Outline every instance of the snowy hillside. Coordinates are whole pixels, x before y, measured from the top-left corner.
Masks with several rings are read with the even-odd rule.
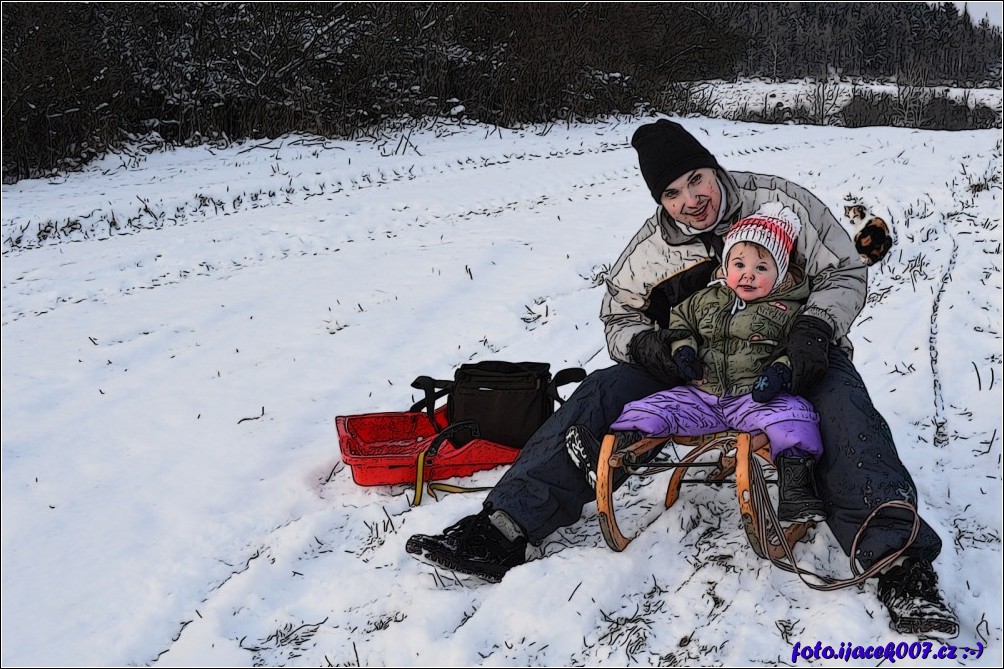
[[[688,489],[673,510],[659,514],[664,476],[622,492],[628,530],[652,523],[623,554],[606,548],[591,504],[580,522],[550,538],[532,560],[492,586],[432,569],[404,553],[408,535],[437,531],[479,508],[485,493],[446,495],[411,509],[408,487],[359,487],[339,457],[335,415],[406,409],[419,396],[408,384],[421,373],[443,378],[469,359],[537,360],[594,370],[610,364],[598,318],[602,273],[654,208],[628,140],[642,118],[515,131],[454,123],[392,133],[372,141],[338,142],[306,137],[108,157],[83,172],[2,187],[2,661],[4,665],[349,666],[773,665],[792,662],[792,644],[913,642],[892,632],[873,585],[821,593],[754,556],[739,527],[729,489]],[[689,117],[681,121],[729,168],[783,175],[809,188],[839,214],[847,197],[861,196],[891,223],[898,242],[885,262],[871,270],[868,301],[852,333],[857,364],[921,492],[922,514],[945,541],[937,566],[943,592],[963,623],[957,646],[986,647],[963,666],[998,666],[1002,660],[1002,267],[1002,143],[999,131],[954,132],[764,125]],[[824,527],[797,554],[813,571],[847,577],[850,564]],[[499,468],[454,483],[492,485],[502,473]]]
[[[779,104],[789,109],[801,107],[810,109],[821,104],[821,111],[828,117],[835,115],[848,104],[856,93],[865,93],[888,95],[895,98],[899,92],[896,84],[832,78],[815,82],[806,79],[776,82],[760,79],[740,79],[736,81],[715,80],[695,83],[691,88],[694,100],[705,100],[713,115],[729,118],[744,107],[751,111],[768,110]],[[966,89],[945,87],[917,89],[917,94],[946,97],[956,102],[972,107],[983,105],[995,110],[999,116],[1002,110],[1002,90],[992,88]]]

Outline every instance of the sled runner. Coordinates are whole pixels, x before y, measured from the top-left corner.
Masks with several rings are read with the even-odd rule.
[[[817,574],[799,567],[793,553],[793,547],[806,536],[808,529],[816,525],[815,521],[795,522],[782,527],[767,488],[768,482],[764,474],[764,465],[770,463],[768,440],[765,435],[734,431],[729,431],[696,437],[643,438],[633,443],[620,443],[617,436],[609,434],[603,438],[597,466],[597,505],[600,528],[606,542],[613,550],[623,551],[631,541],[620,529],[615,515],[613,489],[617,474],[650,475],[673,470],[667,490],[665,505],[668,509],[678,500],[683,483],[725,484],[734,478],[742,527],[755,553],[783,570],[795,573],[810,588],[827,591],[861,584],[896,562],[916,539],[920,526],[920,518],[914,505],[908,502],[895,500],[882,503],[874,509],[858,530],[848,555],[854,556],[864,531],[883,510],[893,509],[909,513],[912,518],[911,533],[903,546],[862,571],[855,559],[850,558],[851,578],[838,578]],[[691,469],[712,469],[704,478],[684,478]],[[665,444],[662,453],[653,459],[648,454]],[[683,456],[679,455],[679,447],[692,449]]]
[[[773,511],[762,470],[762,462],[770,463],[769,446],[766,435],[730,431],[697,437],[644,438],[631,444],[619,444],[616,436],[608,434],[603,440],[597,466],[597,505],[601,531],[608,545],[615,551],[623,551],[631,540],[623,534],[616,519],[613,496],[614,480],[618,470],[637,475],[648,475],[673,470],[666,493],[665,508],[670,508],[678,500],[683,483],[724,484],[734,476],[741,523],[753,550],[761,557],[780,559],[790,554],[792,547],[806,535],[808,529],[815,526],[814,521],[792,523],[779,532],[781,525]],[[645,456],[663,444],[668,444],[658,458],[647,461]],[[703,478],[683,478],[692,470],[712,470]],[[685,456],[680,456],[677,447],[691,447]],[[708,455],[718,458],[708,462]]]

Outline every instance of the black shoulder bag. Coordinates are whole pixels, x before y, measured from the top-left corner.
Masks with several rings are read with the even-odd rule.
[[[564,402],[556,390],[559,386],[584,380],[586,373],[582,368],[564,368],[552,378],[547,363],[527,362],[484,361],[463,365],[455,371],[454,381],[436,380],[424,375],[416,378],[411,386],[424,391],[425,397],[410,408],[411,412],[426,411],[439,434],[418,456],[416,466],[416,494],[412,506],[421,504],[423,485],[427,484],[430,494],[437,492],[474,492],[485,488],[466,488],[438,483],[427,483],[427,472],[446,440],[459,449],[476,439],[505,447],[520,449],[532,435],[554,412],[554,404]],[[447,400],[446,412],[447,426],[441,428],[435,417],[437,401],[445,396]],[[512,462],[512,456],[506,456],[499,464]]]
[[[447,396],[447,418],[450,426],[463,425],[464,429],[453,432],[450,439],[460,446],[476,436],[465,421],[473,421],[482,439],[514,448],[521,448],[529,438],[554,412],[554,404],[564,402],[557,391],[558,387],[583,380],[587,374],[580,368],[567,368],[560,371],[552,378],[549,364],[537,362],[482,361],[477,363],[463,364],[456,371],[453,381],[435,380],[427,376],[420,376],[412,383],[412,387],[423,390],[426,396],[412,407],[411,411],[427,411],[432,418],[437,399]]]

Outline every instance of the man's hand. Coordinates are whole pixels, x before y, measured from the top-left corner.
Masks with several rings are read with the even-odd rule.
[[[780,362],[773,362],[757,380],[753,386],[752,395],[753,400],[759,403],[768,403],[782,393],[790,393],[791,387],[792,372],[787,366]]]
[[[833,337],[833,330],[827,323],[820,319],[812,316],[800,315],[794,321],[788,336],[785,349],[791,364],[792,377],[791,381],[792,393],[800,395],[811,389],[827,371],[829,364],[829,347]]]
[[[697,358],[696,352],[693,347],[689,346],[680,346],[673,355],[672,359],[680,377],[687,381],[699,380],[704,376],[701,364]]]
[[[676,386],[683,382],[674,363],[670,353],[671,335],[667,330],[646,330],[637,334],[632,338],[628,348],[629,354],[633,362],[641,366],[654,377],[666,383],[670,386]]]

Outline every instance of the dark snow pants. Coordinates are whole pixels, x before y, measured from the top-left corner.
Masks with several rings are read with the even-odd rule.
[[[564,432],[572,425],[580,423],[602,438],[625,404],[664,389],[665,385],[634,365],[620,363],[589,374],[564,404],[531,436],[520,455],[486,498],[486,505],[506,512],[524,529],[530,542],[538,544],[557,529],[579,521],[584,505],[595,499],[595,493],[564,451]],[[902,500],[917,504],[916,486],[899,458],[888,425],[872,404],[859,374],[844,351],[834,348],[830,352],[830,368],[824,378],[806,396],[819,412],[824,449],[816,470],[820,493],[829,513],[828,525],[845,552],[849,554],[858,530],[871,512],[885,501]],[[899,549],[909,537],[913,516],[900,510],[886,511],[874,519],[858,544],[857,560],[866,568],[890,552]],[[920,532],[907,554],[933,560],[941,551],[941,540],[926,522],[921,521]]]

